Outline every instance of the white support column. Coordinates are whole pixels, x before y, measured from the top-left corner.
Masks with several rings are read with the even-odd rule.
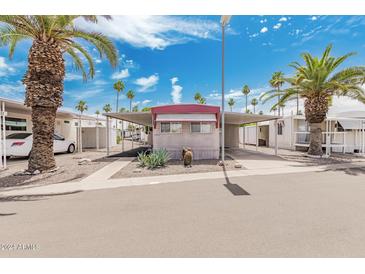
[[[0,102],[0,134],[0,165],[0,169],[3,169],[4,167],[4,162],[5,160],[6,162],[6,156],[3,152],[3,144],[5,141],[4,139],[3,141],[2,128],[3,126],[5,130],[5,125],[3,125],[2,119],[3,115],[2,102]],[[5,156],[4,159],[4,161],[3,162],[3,156]]]
[[[364,132],[365,130],[364,126],[365,122],[365,120],[362,120],[362,131],[361,138],[362,142],[361,140],[362,146],[362,153],[364,156],[365,150],[365,132]]]
[[[256,151],[258,151],[258,147],[259,133],[258,128],[258,124],[256,121]]]
[[[245,141],[246,137],[245,139],[246,135],[245,137],[246,130],[244,125],[243,127],[243,149],[245,149],[245,145],[246,139]]]
[[[122,123],[122,127],[120,128],[122,128],[121,132],[122,142],[122,151],[123,153],[125,149],[124,146],[124,121],[122,120],[121,119]]]
[[[2,117],[3,127],[4,127],[2,131],[2,141],[3,149],[2,147],[3,161],[3,165],[4,169],[7,168],[6,161],[6,132],[5,119],[6,113],[5,106],[5,102],[2,102],[1,105],[2,105],[1,110],[2,108]]]
[[[97,117],[96,124],[96,148],[98,152],[99,149],[99,130],[98,119]]]
[[[277,139],[278,135],[278,124],[277,119],[275,119],[274,124],[275,131],[274,129],[275,134],[274,138],[275,142],[275,146],[274,151],[275,149],[275,155],[278,155],[278,139],[277,141],[278,137]]]
[[[325,138],[326,144],[326,156],[329,156],[329,122],[330,121],[326,120],[326,140]],[[322,136],[321,137],[322,139]]]
[[[107,156],[109,156],[110,150],[110,125],[109,118],[107,115],[106,120],[106,148]]]

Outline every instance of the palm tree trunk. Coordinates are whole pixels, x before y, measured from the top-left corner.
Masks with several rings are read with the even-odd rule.
[[[35,39],[29,51],[28,62],[28,68],[23,80],[26,89],[25,100],[25,104],[32,109],[33,137],[33,141],[32,148],[28,164],[28,170],[31,172],[38,170],[42,172],[53,169],[56,167],[53,151],[53,138],[57,108],[62,105],[63,82],[65,74],[65,69],[64,60],[62,54],[62,48],[52,40],[43,40]]]
[[[116,111],[114,112],[119,112],[118,105],[119,107],[119,91],[117,91],[117,95],[116,106]],[[118,122],[116,118],[116,133],[117,131],[117,122]]]
[[[255,113],[255,105],[253,106],[254,108],[254,115]]]
[[[296,114],[299,115],[299,92],[297,92],[297,97],[296,102],[297,100],[296,104],[297,102],[297,108],[296,106],[297,109]]]
[[[277,95],[278,101],[278,116],[282,115],[281,114],[280,105],[279,106],[280,100],[280,96],[279,91],[280,93],[280,89],[278,86],[278,97]]]
[[[323,154],[322,147],[322,134],[321,123],[310,123],[310,140],[308,154],[313,155],[320,156]]]
[[[33,134],[33,142],[31,151],[28,163],[28,170],[32,172],[36,170],[42,171],[55,169],[56,163],[54,158],[53,145],[54,140],[53,136],[54,132],[56,115],[56,108],[52,108],[37,106],[32,107],[31,117],[33,126],[32,130]]]
[[[310,141],[308,153],[309,155],[313,155],[320,156],[323,154],[322,149],[322,134],[321,123],[325,120],[328,109],[328,100],[326,96],[320,96],[318,95],[311,98],[307,98],[304,103],[306,120],[307,120],[310,126]]]
[[[132,110],[132,100],[130,100],[130,113]]]
[[[248,95],[246,93],[245,97],[246,95],[246,114],[248,112],[248,108],[247,103],[248,97],[247,99]]]

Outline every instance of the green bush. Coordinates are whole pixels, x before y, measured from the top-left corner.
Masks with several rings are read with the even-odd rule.
[[[117,135],[116,141],[118,145],[119,143],[120,145],[121,140],[121,136]]]
[[[165,165],[170,158],[169,154],[166,149],[159,149],[148,154],[148,152],[146,151],[139,153],[137,159],[139,162],[139,166],[144,167],[148,167],[146,168],[153,169],[159,167],[165,166]]]

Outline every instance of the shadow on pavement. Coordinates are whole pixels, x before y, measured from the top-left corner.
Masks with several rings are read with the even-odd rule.
[[[33,201],[44,200],[50,197],[57,196],[67,195],[76,194],[82,192],[80,189],[79,191],[65,192],[61,193],[41,194],[28,195],[24,195],[4,196],[0,196],[0,202],[16,202]]]
[[[317,171],[320,172],[326,172],[331,171],[338,172],[342,172],[348,175],[357,176],[361,175],[365,175],[365,167],[354,166],[354,167],[337,168],[333,168],[329,167],[322,171]]]
[[[139,153],[147,150],[150,149],[150,146],[141,146],[130,150],[119,153],[114,154],[109,156],[109,158],[116,157],[137,157]]]
[[[16,213],[0,213],[0,217],[3,217],[16,215]]]
[[[237,184],[233,184],[231,183],[229,178],[227,174],[225,166],[223,166],[223,171],[225,176],[226,184],[223,185],[235,196],[250,195],[248,192],[238,185]]]

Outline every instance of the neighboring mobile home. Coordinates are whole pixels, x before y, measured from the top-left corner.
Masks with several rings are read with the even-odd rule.
[[[0,104],[4,102],[6,114],[5,119],[5,130],[6,136],[12,133],[27,132],[32,132],[31,109],[25,106],[23,102],[4,98],[0,98]],[[83,148],[96,148],[96,134],[99,133],[99,148],[106,148],[106,119],[101,117],[97,118],[92,116],[82,115],[81,119]],[[65,139],[76,142],[79,138],[77,137],[80,118],[79,114],[62,110],[58,110],[57,112],[55,124],[55,133],[62,135]],[[115,125],[115,121],[110,121],[111,127],[110,143],[112,146],[116,144]],[[4,129],[4,127],[1,122],[1,129]]]
[[[348,112],[338,114],[335,116],[329,116],[322,124],[323,137],[322,141],[324,149],[328,155],[332,152],[353,153],[365,153],[365,112]],[[310,128],[303,115],[291,115],[283,117],[277,121],[277,142],[279,148],[295,150],[308,150],[309,144]],[[260,146],[262,145],[270,147],[274,146],[275,127],[274,123],[271,121],[267,123],[258,123],[258,130],[259,134],[258,141]],[[240,132],[240,143],[256,145],[256,125],[250,125],[243,128],[245,129]]]

